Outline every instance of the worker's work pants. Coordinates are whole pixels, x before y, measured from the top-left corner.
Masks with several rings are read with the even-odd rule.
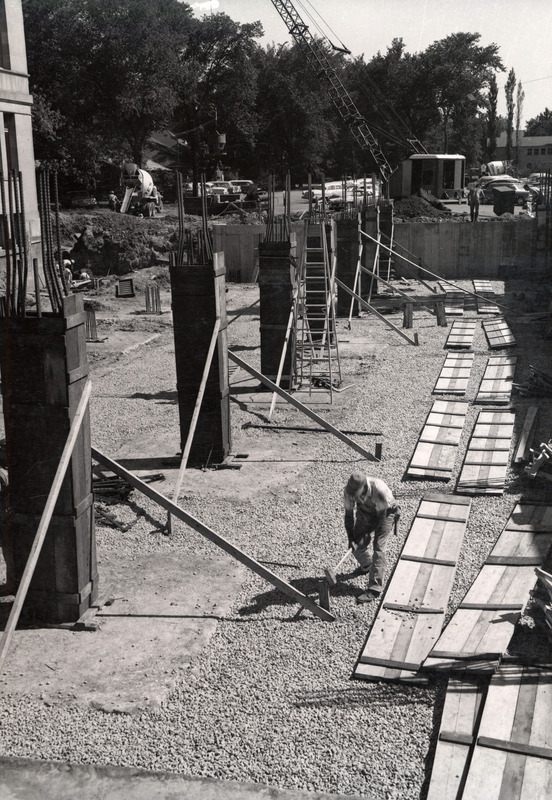
[[[470,205],[470,216],[471,222],[473,222],[477,221],[478,217],[479,209],[479,203],[473,203],[471,204]]]
[[[388,539],[392,529],[394,518],[391,514],[388,518],[385,512],[371,515],[363,513],[361,509],[357,507],[353,538],[354,542],[358,544],[353,553],[360,566],[364,568],[370,567],[368,582],[368,589],[379,593],[382,591],[387,563],[386,550]],[[373,533],[373,555],[368,552]]]

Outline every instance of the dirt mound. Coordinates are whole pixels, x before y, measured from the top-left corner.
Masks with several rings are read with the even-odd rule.
[[[453,216],[452,212],[444,207],[438,209],[428,200],[416,195],[400,199],[394,203],[394,212],[395,222],[415,220],[420,221],[429,221],[434,222],[440,220],[445,220],[449,221]]]

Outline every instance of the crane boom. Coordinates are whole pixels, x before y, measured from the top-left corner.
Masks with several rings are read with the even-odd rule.
[[[343,120],[348,126],[355,140],[361,149],[369,151],[377,165],[382,181],[386,181],[394,171],[388,161],[371,131],[366,120],[359,110],[350,96],[330,61],[324,48],[320,41],[313,37],[308,27],[304,22],[290,0],[271,0],[274,6],[281,16],[294,40],[303,51],[309,64],[323,84],[339,114]]]

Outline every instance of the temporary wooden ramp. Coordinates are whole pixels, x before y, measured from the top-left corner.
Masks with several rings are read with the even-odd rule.
[[[516,341],[505,319],[501,317],[493,320],[483,320],[482,324],[487,338],[488,344],[491,349],[500,349],[515,346]]]
[[[420,435],[410,462],[405,474],[405,478],[417,478],[443,480],[450,480],[458,447],[469,406],[467,402],[435,400]]]
[[[476,740],[475,746],[461,800],[549,800],[552,793],[552,669],[510,664],[502,664],[499,670],[491,679]]]
[[[473,495],[484,494],[503,494],[508,467],[509,454],[514,428],[515,412],[506,411],[482,410],[479,414],[470,439],[462,468],[457,483],[456,489],[458,493]]]
[[[427,797],[427,800],[461,800],[467,776],[478,728],[489,678],[478,679],[469,677],[451,677],[448,682],[446,695]]]
[[[416,683],[426,683],[427,675],[417,672],[441,631],[469,514],[471,501],[467,498],[440,494],[427,494],[423,498],[386,591],[382,605],[373,624],[354,671],[354,678],[365,680],[395,680]]]
[[[447,353],[444,363],[433,390],[433,394],[452,394],[461,396],[465,395],[468,386],[471,369],[473,365],[474,355],[471,351],[470,353]]]
[[[491,356],[488,360],[474,403],[478,404],[493,405],[507,405],[510,401],[517,358],[513,356],[501,355],[503,356]]]
[[[477,280],[473,280],[474,291],[476,294],[477,312],[480,314],[496,314],[499,310],[497,305],[492,301],[496,296],[491,284],[489,280]]]
[[[480,572],[424,663],[424,668],[437,671],[464,670],[471,672],[493,672],[496,668],[500,658],[506,650],[515,626],[528,599],[530,590],[535,582],[534,568],[543,564],[552,543],[552,508],[533,504],[517,504]]]
[[[469,349],[472,347],[474,335],[476,330],[477,322],[472,320],[454,320],[451,327],[449,334],[445,343],[445,348],[452,349]]]

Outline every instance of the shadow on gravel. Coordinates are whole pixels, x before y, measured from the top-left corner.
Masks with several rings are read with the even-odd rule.
[[[294,620],[297,615],[298,601],[290,597],[277,589],[273,589],[254,596],[251,605],[241,607],[237,612],[241,617],[259,613],[271,606],[289,606],[294,608],[293,616],[288,621]],[[313,578],[307,577],[299,579],[290,580],[289,584],[305,595],[318,602],[320,577]],[[332,595],[341,597],[348,596],[356,596],[359,592],[359,588],[355,586],[350,586],[339,584],[331,590]]]
[[[154,394],[143,393],[139,392],[129,395],[129,399],[157,400],[160,404],[162,402],[169,403],[177,403],[178,399],[178,391],[162,391]]]
[[[385,710],[391,707],[403,707],[411,705],[417,706],[423,699],[422,692],[426,691],[428,687],[421,688],[416,693],[411,686],[387,683],[364,682],[358,682],[345,690],[340,687],[335,689],[326,689],[312,692],[298,693],[294,706],[300,708],[346,708],[369,704],[371,708]],[[427,700],[428,705],[433,703],[432,697]]]

